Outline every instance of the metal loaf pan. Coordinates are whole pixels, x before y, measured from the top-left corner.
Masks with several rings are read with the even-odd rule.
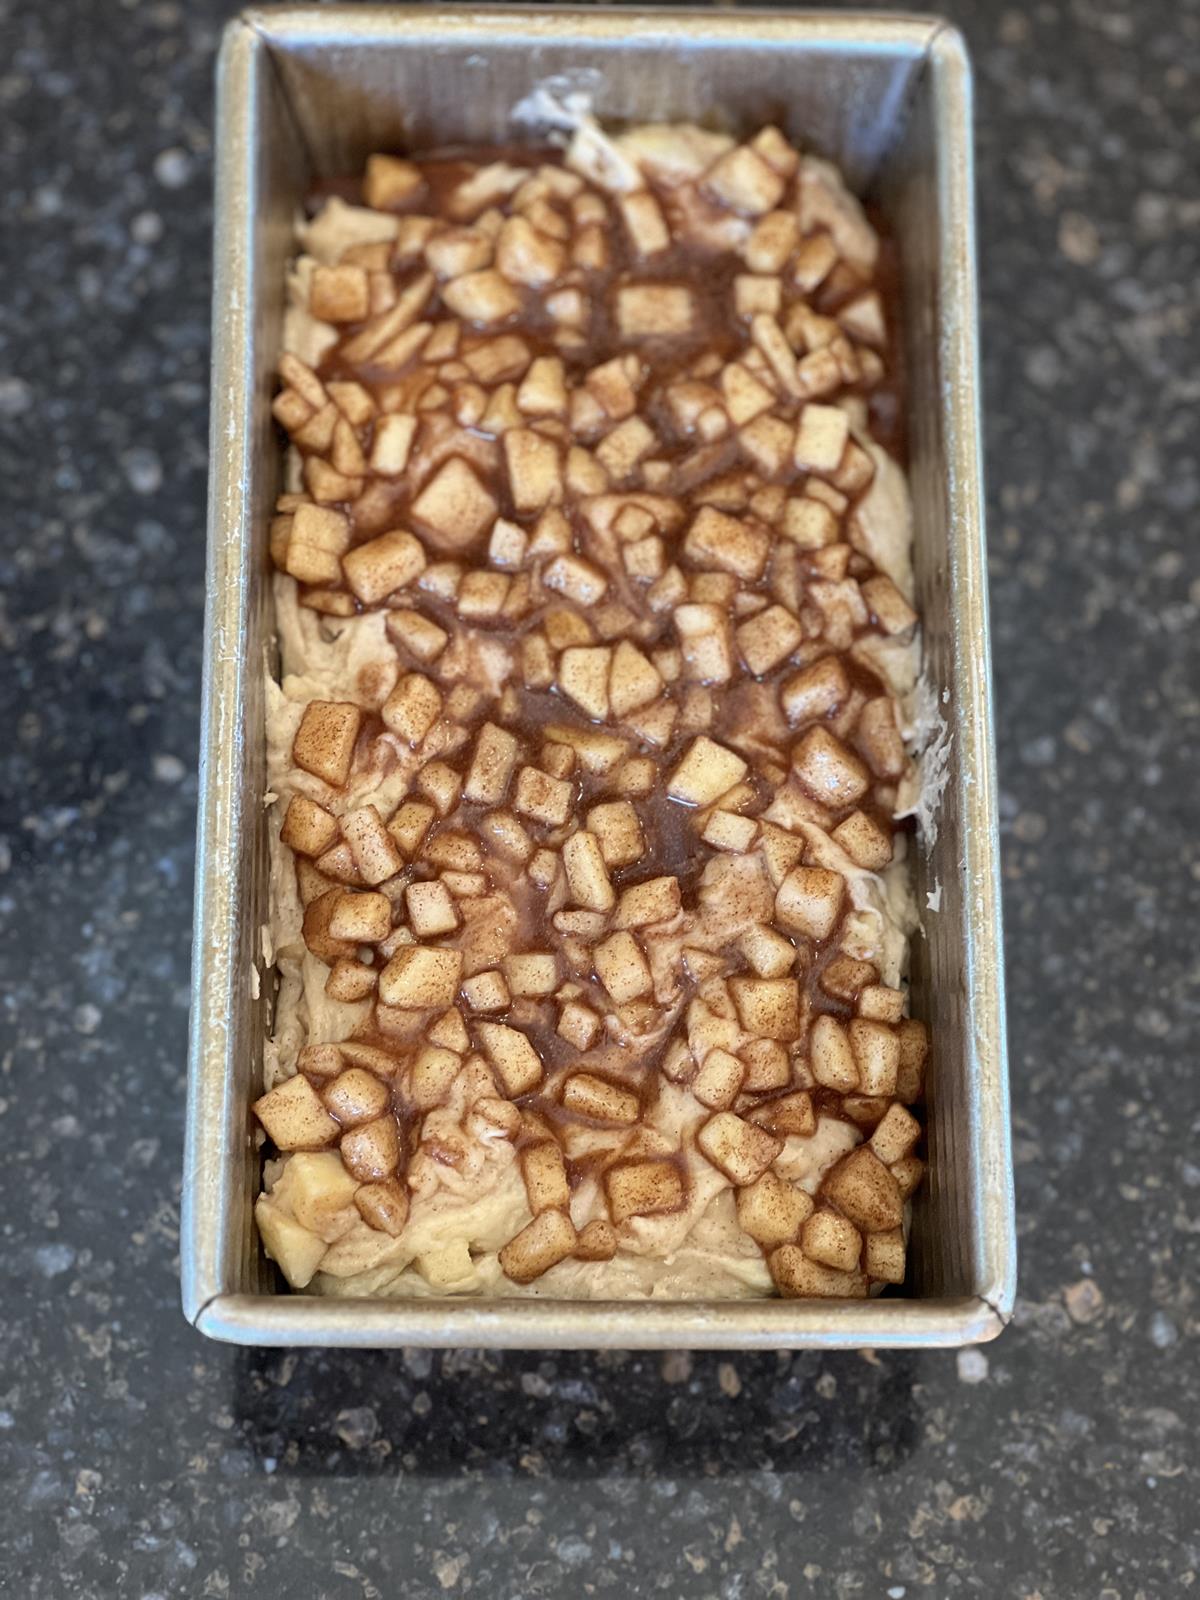
[[[970,71],[961,36],[935,18],[838,13],[370,7],[338,6],[249,10],[227,28],[219,65],[209,552],[190,1072],[182,1228],[183,1308],[204,1335],[251,1345],[759,1348],[961,1345],[994,1337],[1012,1311],[1015,1263],[978,409]],[[256,1238],[251,1209],[261,1180],[248,1105],[259,1084],[274,981],[261,962],[260,927],[268,915],[262,676],[273,646],[266,531],[282,459],[269,411],[295,210],[313,177],[356,170],[371,150],[513,138],[512,108],[539,83],[587,89],[602,118],[719,120],[736,131],[774,120],[799,144],[831,157],[881,207],[901,245],[918,583],[928,677],[947,725],[949,762],[935,836],[916,859],[918,903],[929,908],[913,956],[914,1012],[930,1021],[934,1043],[928,1094],[929,1176],[914,1203],[910,1277],[902,1292],[866,1301],[583,1302],[453,1299],[346,1301],[282,1292]]]

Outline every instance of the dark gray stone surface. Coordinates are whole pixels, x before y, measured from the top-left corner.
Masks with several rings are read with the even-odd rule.
[[[212,58],[223,0],[0,0],[0,256],[0,467],[7,491],[0,537],[0,1275],[0,1591],[25,1597],[358,1596],[822,1596],[1157,1597],[1196,1583],[1200,1179],[1197,744],[1199,710],[1200,12],[1196,0],[1044,0],[1026,5],[949,4],[976,51],[992,560],[1022,1264],[1017,1326],[979,1352],[707,1357],[253,1354],[205,1344],[178,1313],[177,1242],[202,587]]]

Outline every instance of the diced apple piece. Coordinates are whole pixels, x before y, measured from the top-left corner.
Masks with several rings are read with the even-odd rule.
[[[652,582],[660,577],[665,569],[665,547],[662,539],[656,535],[652,535],[625,545],[622,550],[622,559],[627,575],[638,582]]]
[[[418,801],[406,801],[398,809],[388,824],[388,833],[406,858],[410,859],[415,856],[436,815],[435,809],[431,805]]]
[[[615,895],[598,839],[587,830],[580,830],[569,837],[563,845],[562,855],[572,902],[585,908],[604,912],[611,910],[615,902]]]
[[[925,1062],[928,1051],[928,1035],[924,1022],[911,1018],[903,1018],[896,1029],[900,1044],[900,1060],[898,1069],[896,1094],[903,1104],[912,1104],[921,1097]]]
[[[339,829],[337,819],[306,796],[297,793],[291,799],[280,833],[280,841],[299,854],[315,857],[324,853],[338,837]]]
[[[440,761],[431,761],[423,767],[417,779],[417,786],[433,803],[439,814],[445,818],[457,805],[460,797],[462,781],[461,776],[449,765]]]
[[[519,997],[544,998],[554,993],[559,981],[559,970],[557,958],[552,952],[529,952],[505,956],[504,961],[504,972],[513,995]]]
[[[678,878],[671,876],[662,876],[625,888],[621,894],[614,925],[619,929],[640,927],[670,920],[678,915],[681,909],[681,902]]]
[[[842,910],[845,894],[845,880],[837,873],[825,868],[797,866],[790,871],[777,891],[775,906],[776,920],[782,929],[819,941],[828,938],[836,926]]]
[[[810,1094],[806,1091],[797,1091],[771,1100],[755,1108],[750,1114],[751,1119],[758,1125],[781,1137],[797,1136],[809,1138],[816,1132],[817,1124],[815,1111]]]
[[[862,582],[863,597],[883,632],[891,636],[901,635],[910,631],[918,621],[917,614],[897,588],[890,578],[881,574]]]
[[[658,254],[670,248],[671,238],[670,231],[658,201],[649,190],[639,190],[618,196],[617,202],[636,254],[643,258]]]
[[[470,978],[462,978],[462,1001],[469,1011],[477,1013],[490,1013],[494,1011],[507,1011],[513,1001],[503,975],[492,966],[484,973],[476,973]]]
[[[570,1192],[562,1149],[556,1141],[545,1140],[525,1146],[520,1153],[519,1161],[530,1210],[536,1215],[547,1210],[566,1211],[570,1203]]]
[[[836,542],[839,530],[838,520],[831,508],[818,499],[806,495],[789,499],[786,504],[781,529],[784,535],[803,550],[819,550]]]
[[[577,1000],[571,999],[563,1005],[557,1029],[559,1035],[581,1052],[589,1049],[595,1041],[601,1025],[600,1019],[594,1010]]]
[[[862,1237],[852,1222],[827,1209],[818,1209],[805,1223],[801,1238],[801,1246],[809,1259],[842,1272],[854,1272],[858,1266],[863,1244]]]
[[[905,1278],[906,1256],[903,1228],[898,1228],[870,1233],[865,1236],[862,1267],[868,1278],[874,1281],[892,1284],[902,1284]]]
[[[341,958],[352,958],[355,953],[355,946],[347,941],[334,938],[329,931],[329,924],[343,893],[342,889],[334,887],[316,895],[305,907],[302,925],[302,936],[307,947],[318,959],[330,965]]]
[[[612,421],[619,421],[633,414],[637,406],[637,388],[641,381],[641,365],[636,357],[618,356],[592,369],[585,380],[588,394]]]
[[[780,273],[798,244],[799,232],[798,221],[794,213],[786,210],[776,210],[763,215],[742,247],[742,255],[751,271],[757,273]]]
[[[611,1223],[601,1218],[596,1218],[586,1224],[579,1234],[576,1248],[574,1253],[577,1259],[585,1261],[601,1261],[610,1260],[616,1253],[618,1241],[615,1231]]]
[[[893,1096],[896,1090],[900,1055],[900,1040],[895,1030],[884,1024],[854,1017],[846,1027],[858,1068],[860,1090],[867,1095]]]
[[[486,529],[491,527],[498,509],[496,501],[464,460],[457,456],[449,459],[422,491],[412,506],[411,516],[443,549],[462,550],[474,545]]]
[[[623,337],[636,339],[670,337],[689,333],[693,328],[695,317],[695,302],[692,290],[686,286],[657,283],[631,285],[618,288],[616,309],[618,328]]]
[[[855,340],[882,350],[887,344],[886,324],[880,294],[875,290],[869,290],[859,295],[840,307],[836,316],[842,326]]]
[[[921,1132],[920,1123],[900,1104],[892,1104],[872,1135],[869,1145],[884,1164],[889,1166],[911,1154],[920,1137]]]
[[[739,648],[748,669],[758,677],[777,666],[800,645],[805,634],[797,618],[783,606],[772,605],[739,626],[736,631]]]
[[[351,1067],[326,1084],[321,1093],[321,1098],[326,1108],[344,1129],[381,1117],[389,1107],[390,1093],[386,1084],[371,1072],[359,1067]]]
[[[368,156],[363,183],[363,197],[365,205],[378,210],[397,209],[411,203],[423,191],[425,181],[419,167],[410,161],[397,157],[379,154]]]
[[[447,308],[465,321],[481,327],[495,327],[516,315],[521,310],[521,297],[508,280],[497,270],[487,268],[460,276],[442,287],[442,299]]]
[[[403,868],[403,861],[375,806],[368,805],[344,814],[341,824],[343,833],[363,882],[372,885],[380,883],[393,876]]]
[[[611,869],[630,865],[641,859],[645,851],[645,837],[636,811],[628,799],[602,803],[590,808],[586,817],[588,830],[597,837],[605,863]]]
[[[801,386],[798,380],[795,355],[775,316],[764,310],[753,316],[751,323],[751,337],[756,348],[761,352],[777,383],[784,394],[796,397],[801,393]]]
[[[559,663],[558,682],[561,689],[589,716],[597,720],[605,720],[609,711],[609,681],[613,656],[612,647],[573,647],[564,651]]]
[[[593,953],[596,975],[616,1004],[623,1005],[653,992],[653,980],[641,948],[628,931],[618,931],[596,946]]]
[[[421,1049],[409,1067],[405,1085],[407,1098],[417,1111],[426,1111],[445,1103],[463,1066],[461,1054],[443,1044],[431,1043]]]
[[[304,1076],[297,1074],[273,1088],[254,1102],[253,1110],[274,1144],[280,1151],[317,1150],[329,1145],[337,1138],[340,1131],[337,1123],[329,1116],[312,1086]]]
[[[860,1017],[877,1022],[897,1025],[902,1019],[905,996],[902,990],[879,984],[867,984],[861,991],[858,998],[858,1013]]]
[[[481,230],[465,226],[447,228],[431,236],[424,248],[426,262],[440,279],[453,279],[489,266],[493,256],[493,241]]]
[[[783,709],[790,723],[797,725],[831,715],[849,698],[850,687],[843,664],[837,656],[826,656],[817,661],[784,684],[782,694]]]
[[[842,1098],[841,1109],[842,1114],[862,1128],[873,1130],[885,1115],[889,1102],[885,1096],[847,1095]]]
[[[852,1092],[859,1087],[858,1066],[846,1031],[834,1017],[823,1013],[814,1020],[809,1047],[811,1069],[817,1084],[843,1094]]]
[[[784,978],[767,979],[736,977],[729,980],[729,987],[734,999],[742,1026],[746,1031],[759,1037],[786,1041],[795,1039],[800,1031],[800,1006],[799,987],[796,979]]]
[[[524,766],[518,774],[514,808],[517,812],[549,827],[560,827],[566,823],[570,815],[574,791],[573,785],[565,780],[553,777],[537,768]]]
[[[548,741],[569,745],[575,752],[582,768],[588,773],[602,775],[612,770],[625,756],[628,750],[628,741],[600,730],[580,727],[576,725],[555,723],[546,725],[542,731]]]
[[[697,1145],[703,1155],[736,1186],[752,1184],[767,1170],[783,1148],[782,1141],[731,1112],[726,1111],[718,1113],[703,1125],[696,1136]]]
[[[761,416],[740,429],[740,444],[742,451],[750,460],[759,474],[767,479],[779,476],[788,465],[792,442],[792,431],[786,422],[771,416]]]
[[[774,317],[780,312],[782,305],[782,280],[777,276],[766,276],[754,274],[738,274],[734,280],[734,309],[737,316],[750,319],[762,313]],[[794,374],[795,361],[792,357],[792,369]]]
[[[402,1232],[408,1217],[409,1199],[407,1189],[397,1180],[393,1178],[358,1186],[354,1196],[354,1203],[364,1222],[374,1230],[398,1237]]]
[[[339,559],[348,546],[351,538],[351,524],[343,514],[327,507],[306,502],[297,507],[292,517],[285,558],[285,569],[289,575],[304,583],[325,584],[337,583],[341,574]]]
[[[918,1156],[912,1155],[901,1159],[893,1164],[890,1170],[900,1192],[902,1199],[908,1199],[920,1184],[925,1170],[924,1164]]]
[[[562,463],[558,444],[540,433],[528,428],[512,428],[504,434],[504,451],[511,495],[517,511],[523,513],[537,511],[561,500],[563,491]]]
[[[720,606],[707,603],[693,603],[676,606],[673,619],[680,639],[685,675],[691,681],[709,684],[727,683],[733,675],[733,659],[727,617]]]
[[[536,1050],[526,1035],[517,1029],[499,1023],[481,1022],[476,1027],[482,1047],[499,1079],[504,1093],[511,1099],[530,1092],[541,1082],[543,1074],[542,1062]]]
[[[425,664],[431,664],[441,654],[449,640],[449,634],[437,624],[417,611],[401,608],[387,613],[387,628],[389,636],[395,644],[400,645]]]
[[[500,272],[512,282],[535,288],[543,288],[555,282],[566,270],[567,256],[562,244],[556,239],[534,227],[526,217],[514,216],[505,220],[496,238],[496,265]]]
[[[679,1210],[684,1202],[684,1181],[679,1167],[669,1160],[656,1159],[630,1162],[609,1168],[603,1177],[613,1223],[619,1226],[633,1216],[656,1215]]]
[[[419,673],[411,673],[401,676],[382,708],[381,715],[385,725],[391,732],[414,748],[422,743],[442,711],[442,697],[438,688],[430,679]]]
[[[710,1050],[691,1084],[693,1094],[700,1103],[712,1110],[725,1110],[732,1106],[742,1086],[746,1071],[744,1061],[720,1048]]]
[[[429,840],[424,853],[428,864],[461,872],[477,872],[483,865],[483,852],[478,839],[473,835],[457,829],[442,829]]]
[[[835,1165],[822,1181],[822,1192],[838,1209],[864,1232],[887,1231],[901,1226],[903,1218],[903,1200],[895,1179],[871,1149],[864,1145],[857,1148]]]
[[[668,779],[668,793],[670,797],[683,803],[699,806],[707,805],[718,799],[747,773],[747,763],[732,751],[701,734],[692,744],[680,764]]]
[[[267,1254],[279,1267],[290,1286],[298,1290],[306,1287],[319,1267],[327,1248],[327,1242],[317,1234],[304,1227],[266,1195],[260,1195],[255,1206],[255,1218]]]
[[[409,922],[415,935],[421,940],[434,938],[454,931],[459,925],[459,917],[447,888],[441,881],[410,882],[404,894]]]
[[[456,1052],[461,1055],[469,1049],[470,1041],[465,1023],[457,1008],[451,1007],[446,1011],[429,1026],[426,1036],[430,1043]]]
[[[740,1045],[738,1053],[746,1065],[746,1074],[742,1086],[743,1092],[757,1094],[786,1087],[792,1080],[792,1065],[787,1045],[779,1041],[757,1038]]]
[[[583,1116],[594,1119],[629,1124],[636,1122],[639,1114],[639,1101],[635,1093],[609,1081],[587,1073],[577,1073],[568,1078],[564,1087],[562,1102],[565,1108]]]
[[[794,965],[797,952],[791,942],[772,928],[762,925],[756,925],[744,931],[739,942],[739,946],[756,975],[763,978],[779,978],[788,973]]]
[[[597,447],[595,453],[596,459],[608,474],[614,485],[621,483],[632,475],[639,462],[653,451],[658,442],[657,436],[644,419],[634,416],[621,423],[608,434]]]
[[[562,416],[566,414],[568,401],[563,362],[559,357],[543,356],[533,361],[517,393],[515,405],[522,414],[532,416]]]
[[[521,1284],[533,1282],[553,1266],[574,1252],[578,1239],[576,1231],[565,1211],[547,1210],[541,1212],[499,1252],[499,1262],[502,1270],[511,1281]]]
[[[770,1254],[768,1264],[773,1278],[783,1298],[864,1298],[867,1293],[867,1279],[860,1272],[841,1272],[809,1259],[798,1244],[783,1244]]]
[[[412,583],[425,570],[426,562],[424,548],[415,536],[404,530],[396,528],[348,552],[341,561],[348,584],[358,599],[368,605],[377,604],[392,593]]]
[[[804,240],[796,254],[792,274],[795,285],[803,294],[808,295],[820,286],[839,259],[837,247],[828,232],[820,232]]]
[[[683,554],[699,565],[720,568],[747,582],[754,582],[762,575],[770,550],[770,537],[764,530],[726,514],[710,506],[703,506],[691,524],[683,545]]]
[[[814,1203],[804,1190],[792,1186],[768,1168],[754,1183],[739,1189],[736,1198],[738,1222],[742,1229],[762,1247],[769,1251],[796,1238],[813,1211]]]
[[[883,695],[867,701],[860,712],[855,737],[857,745],[873,772],[883,778],[897,778],[904,772],[906,764],[904,745],[895,720],[894,704],[889,696]]]
[[[771,389],[758,380],[742,362],[731,362],[723,368],[720,379],[721,390],[728,415],[735,426],[742,427],[772,407],[775,398]]]
[[[503,396],[504,410],[510,426],[519,425],[521,418],[515,407],[515,394],[510,381],[519,378],[526,372],[531,360],[531,351],[525,340],[515,334],[505,334],[474,343],[463,355],[463,365],[480,384],[504,384],[493,397],[493,404]],[[484,432],[501,431],[490,427],[489,417],[484,416]],[[499,420],[492,414],[491,421]]]
[[[616,645],[612,656],[609,680],[609,701],[613,716],[622,717],[654,701],[662,691],[663,681],[657,669],[638,648],[626,639]]]
[[[490,722],[484,724],[477,735],[474,752],[463,790],[463,797],[468,802],[492,806],[500,804],[505,797],[518,754],[518,742],[512,734]]]
[[[794,459],[797,467],[806,471],[828,474],[835,472],[842,458],[849,436],[849,419],[846,412],[837,407],[810,402],[802,408],[795,442]]]
[[[377,943],[387,938],[392,926],[392,906],[386,895],[378,893],[342,893],[330,918],[329,931],[332,937],[362,944]]]
[[[400,1152],[397,1124],[394,1116],[389,1112],[370,1121],[359,1124],[343,1134],[339,1146],[342,1159],[348,1170],[362,1182],[380,1182],[391,1178],[398,1169]]]
[[[718,159],[705,175],[704,185],[720,204],[732,210],[751,216],[761,216],[773,210],[782,198],[786,187],[785,180],[750,147],[743,144],[729,151]]]
[[[325,993],[330,999],[342,1002],[353,1003],[366,999],[376,988],[378,977],[377,969],[350,958],[339,958],[334,961],[326,980]]]
[[[322,855],[316,862],[317,869],[327,877],[342,883],[358,887],[363,885],[362,876],[356,864],[348,842],[342,839]]]
[[[582,606],[588,607],[597,605],[607,591],[608,581],[604,573],[598,568],[576,556],[563,555],[551,562],[543,575],[543,580],[548,588],[565,595]]]
[[[358,1183],[346,1170],[337,1152],[330,1150],[321,1152],[294,1152],[286,1163],[284,1176],[272,1197],[272,1203],[287,1203],[298,1224],[330,1244],[340,1238],[353,1226],[354,1214],[352,1209]]]
[[[363,267],[354,265],[318,266],[312,272],[309,289],[309,310],[316,319],[333,323],[363,321],[369,315],[370,305],[368,276]]]
[[[380,997],[385,1005],[402,1009],[444,1008],[455,1001],[461,976],[463,960],[462,951],[414,945],[400,948],[380,975],[379,987]]]
[[[272,415],[289,434],[295,435],[314,415],[313,407],[295,390],[286,387],[275,398],[272,404]]]
[[[361,720],[360,707],[350,703],[322,701],[316,700],[307,705],[293,741],[292,758],[295,764],[335,787],[343,787],[348,778]]]
[[[792,763],[801,784],[814,799],[833,808],[855,805],[870,787],[870,775],[863,762],[826,728],[818,725],[810,728],[797,743],[792,752]]]

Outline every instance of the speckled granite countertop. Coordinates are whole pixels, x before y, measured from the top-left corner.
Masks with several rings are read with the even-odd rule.
[[[225,1596],[743,1597],[977,1595],[1124,1600],[1187,1592],[1200,1570],[1193,1469],[1200,1407],[1198,1011],[1200,608],[1198,404],[1200,400],[1200,6],[1196,0],[1045,0],[945,5],[967,31],[977,63],[991,538],[1022,1267],[1017,1323],[993,1346],[962,1353],[706,1357],[251,1353],[205,1344],[178,1312],[177,1248],[203,563],[211,74],[223,0],[0,0],[0,147],[7,223],[0,231],[0,465],[8,505],[0,537],[0,1189],[0,1591],[32,1599]]]

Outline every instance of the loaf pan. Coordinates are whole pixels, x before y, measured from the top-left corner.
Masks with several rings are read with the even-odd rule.
[[[750,1348],[955,1346],[993,1338],[1012,1312],[1015,1258],[979,423],[970,67],[960,34],[936,18],[873,14],[619,9],[334,6],[248,10],[225,31],[218,74],[209,543],[190,1063],[181,1247],[184,1313],[202,1334],[253,1345]],[[918,601],[923,618],[925,673],[940,718],[941,796],[915,856],[916,892],[924,917],[912,957],[913,1012],[930,1022],[933,1044],[928,1086],[928,1177],[914,1200],[908,1281],[898,1293],[851,1302],[781,1300],[595,1303],[529,1299],[338,1300],[284,1291],[258,1241],[251,1213],[262,1175],[248,1106],[259,1089],[275,981],[263,960],[261,929],[268,916],[263,676],[273,650],[267,529],[283,460],[270,409],[295,211],[315,178],[357,171],[370,151],[513,139],[513,109],[537,87],[586,92],[603,120],[700,120],[747,132],[772,119],[796,143],[837,161],[853,187],[877,205],[900,245]]]

